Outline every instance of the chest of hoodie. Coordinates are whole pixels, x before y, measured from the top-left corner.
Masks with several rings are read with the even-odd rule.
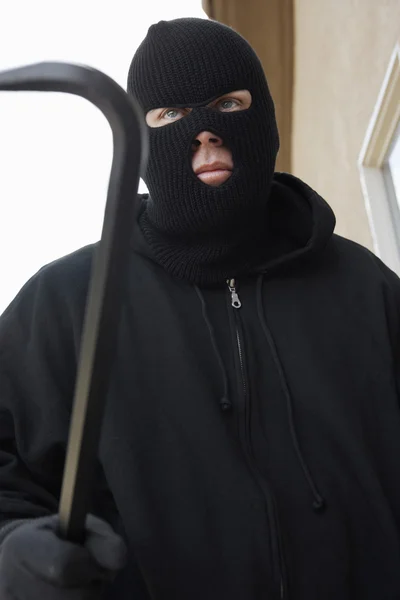
[[[113,438],[113,456],[120,453],[122,463],[132,462],[139,480],[150,473],[157,478],[159,473],[174,471],[184,478],[204,478],[206,489],[217,477],[219,486],[229,489],[233,479],[248,487],[249,498],[255,497],[262,502],[259,485],[249,470],[248,458],[264,480],[269,480],[274,473],[285,473],[285,482],[291,484],[298,479],[301,493],[308,502],[308,491],[297,460],[289,424],[282,383],[260,320],[256,278],[238,282],[237,289],[242,305],[240,310],[232,308],[232,296],[228,286],[199,290],[184,283],[174,282],[158,271],[158,277],[146,277],[141,287],[140,276],[131,286],[138,288],[129,295],[134,301],[125,308],[121,333],[121,343],[108,405],[109,414],[105,419],[109,431],[108,436]],[[284,318],[277,331],[284,336],[286,327]],[[263,306],[266,289],[261,289]]]
[[[385,309],[382,297],[377,288],[355,303],[361,289],[355,284],[351,293],[344,285],[334,285],[335,277],[326,276],[331,285],[319,277],[310,277],[306,272],[303,276],[268,279],[258,286],[255,280],[235,281],[241,307],[232,308],[229,293],[225,297],[225,319],[215,291],[205,294],[225,365],[229,374],[229,394],[233,413],[232,430],[245,452],[249,451],[254,470],[260,474],[274,498],[280,541],[289,571],[302,573],[309,567],[300,558],[305,539],[310,552],[318,553],[321,564],[338,560],[336,576],[354,560],[353,573],[374,562],[375,549],[379,547],[382,555],[386,555],[389,546],[396,552],[400,520],[399,487],[390,481],[400,466],[400,419],[391,353],[390,332],[385,322]],[[237,340],[239,330],[247,391],[243,391]]]
[[[362,523],[357,507],[366,494],[370,499],[371,518],[374,512],[390,532],[400,520],[400,490],[390,480],[400,467],[400,415],[390,329],[384,298],[379,288],[359,281],[350,286],[344,273],[304,271],[294,275],[236,281],[236,289],[241,305],[239,309],[232,308],[229,292],[225,291],[224,308],[215,291],[205,294],[224,364],[227,368],[232,412],[231,431],[247,448],[257,469],[265,479],[293,530],[299,530],[299,517],[309,524],[307,519],[322,500],[322,514],[330,503],[330,512],[324,520],[332,525],[334,510],[344,511],[339,519]],[[237,338],[239,330],[247,390],[243,392]],[[244,423],[245,436],[239,438]]]
[[[275,356],[276,348],[271,346],[269,323],[267,335],[265,331],[266,313],[271,311],[275,325],[275,336],[287,338],[288,334],[284,307],[281,301],[268,302],[268,285],[253,277],[234,281],[236,297],[232,298],[232,290],[228,285],[212,290],[202,290],[210,321],[214,329],[215,341],[211,349],[217,366],[216,346],[221,355],[220,384],[222,392],[218,396],[226,399],[229,405],[226,411],[230,434],[236,439],[243,453],[250,457],[252,463],[269,485],[275,474],[285,472],[287,482],[296,481],[301,475],[296,459],[288,416],[288,409],[284,386],[289,384],[285,373],[280,372],[286,357],[280,357],[278,365]],[[223,385],[223,370],[227,379],[226,390]],[[300,481],[300,489],[304,486],[304,482]],[[274,283],[270,281],[269,286],[274,287]],[[274,336],[272,343],[276,344]]]
[[[356,302],[337,276],[314,273],[266,279],[258,290],[256,277],[235,282],[242,307],[235,309],[231,306],[231,295],[227,285],[198,291],[188,284],[175,281],[155,265],[157,277],[147,268],[137,271],[137,276],[130,281],[129,300],[125,308],[121,330],[121,340],[114,381],[125,406],[127,387],[131,389],[132,404],[124,409],[146,413],[150,423],[161,408],[171,419],[180,421],[192,433],[216,425],[227,435],[237,437],[239,420],[246,418],[255,453],[263,454],[261,463],[280,462],[280,452],[292,454],[293,441],[289,421],[286,386],[289,390],[297,434],[314,461],[317,450],[329,445],[331,454],[337,436],[374,439],[375,422],[382,419],[379,402],[383,394],[389,403],[394,396],[392,362],[384,306],[378,306],[381,298],[364,295],[364,306]],[[243,377],[238,363],[237,322],[239,323],[247,390],[247,397],[243,397]],[[223,412],[221,405],[227,399],[232,409]],[[147,401],[139,405],[134,390]],[[270,339],[264,330],[268,328]]]

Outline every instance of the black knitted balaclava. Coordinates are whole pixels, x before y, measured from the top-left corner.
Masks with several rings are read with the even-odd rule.
[[[180,107],[193,108],[188,115],[165,126],[149,129],[150,147],[148,166],[144,178],[151,196],[140,218],[141,229],[157,261],[172,275],[200,285],[215,284],[250,272],[260,258],[266,234],[267,206],[279,143],[274,107],[261,64],[251,46],[234,30],[215,21],[191,18],[184,18],[153,24],[132,60],[128,78],[128,92],[136,97],[145,112],[160,107]],[[219,136],[232,153],[234,166],[233,173],[227,181],[218,187],[209,186],[197,178],[191,166],[193,140],[202,131],[209,131]],[[206,106],[213,100],[226,93],[243,89],[249,90],[252,97],[252,106],[244,111],[220,112]]]

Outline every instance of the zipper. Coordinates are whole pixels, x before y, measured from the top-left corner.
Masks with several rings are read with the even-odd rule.
[[[240,334],[238,324],[235,318],[236,328],[236,340],[239,359],[240,368],[241,374],[241,378],[243,389],[244,400],[246,401],[247,397],[247,385],[245,373],[243,354],[243,347]],[[236,284],[235,279],[231,279],[227,281],[228,286],[231,296],[231,304],[234,309],[240,309],[242,305],[240,299],[236,290]]]
[[[276,566],[279,583],[279,594],[280,600],[282,600],[286,597],[283,573],[283,560],[281,548],[281,543],[271,495],[264,477],[257,468],[247,430],[248,426],[247,421],[248,389],[245,364],[244,345],[242,341],[241,328],[241,322],[239,314],[239,310],[242,306],[237,290],[237,281],[233,278],[227,280],[227,285],[230,293],[231,301],[231,305],[234,310],[235,334],[240,370],[243,398],[242,398],[246,424],[245,442],[244,444],[246,457],[253,475],[260,487],[265,498],[267,509],[267,514],[270,521],[273,545],[278,545],[272,549],[274,555],[273,562],[278,561]]]
[[[233,308],[237,309],[241,308],[242,305],[237,292],[236,289],[236,283],[235,279],[229,279],[231,280],[227,280],[228,287],[231,295],[231,304]]]

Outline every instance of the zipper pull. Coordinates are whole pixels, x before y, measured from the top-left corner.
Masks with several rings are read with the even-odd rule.
[[[230,292],[231,294],[231,303],[233,308],[238,309],[242,306],[242,305],[236,290],[236,283],[235,279],[231,279],[226,281]]]

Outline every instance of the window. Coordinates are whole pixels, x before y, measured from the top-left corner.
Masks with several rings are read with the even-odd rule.
[[[393,140],[382,169],[384,178],[387,197],[392,218],[398,251],[400,254],[400,127],[399,125]]]
[[[387,187],[392,202],[393,200],[398,211],[400,208],[400,126],[399,126],[388,154],[384,167],[384,174]]]
[[[400,47],[397,45],[392,55],[390,62],[368,129],[359,160],[359,164],[362,186],[373,239],[375,252],[386,264],[400,275]]]

